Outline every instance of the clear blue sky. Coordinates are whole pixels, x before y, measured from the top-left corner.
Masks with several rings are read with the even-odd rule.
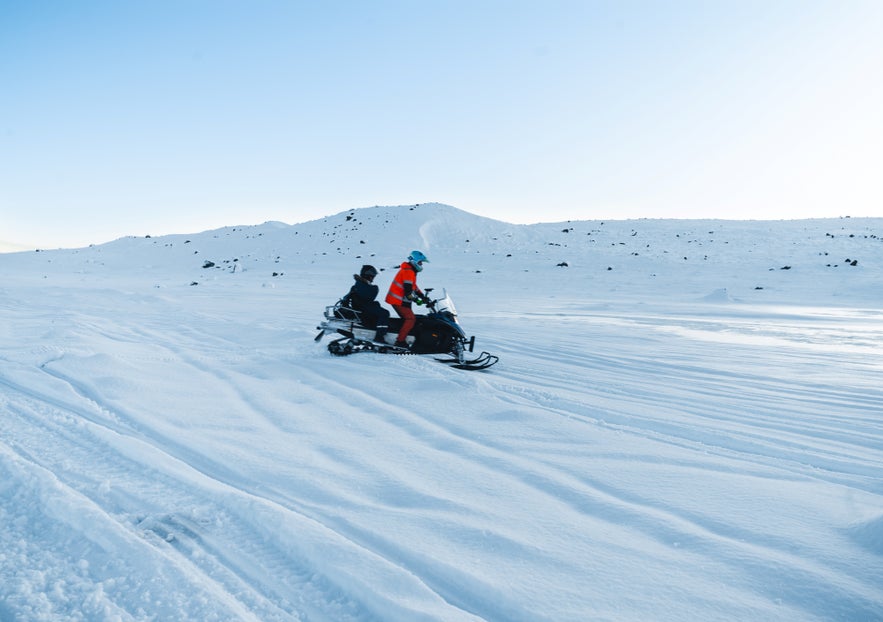
[[[275,220],[300,222],[356,207],[438,201],[513,223],[604,218],[791,218],[883,214],[883,2],[877,0],[527,1],[463,0],[358,1],[94,0],[0,0],[0,241],[45,248],[99,243],[125,235],[156,235]]]

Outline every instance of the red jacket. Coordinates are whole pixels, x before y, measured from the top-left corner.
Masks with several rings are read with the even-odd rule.
[[[396,306],[410,306],[412,302],[406,298],[413,292],[417,292],[421,297],[423,294],[416,283],[416,272],[410,262],[407,261],[402,263],[398,272],[392,282],[385,300],[388,304]]]

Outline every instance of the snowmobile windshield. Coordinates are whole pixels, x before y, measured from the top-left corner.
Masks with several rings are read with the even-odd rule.
[[[447,293],[446,290],[443,290],[443,297],[436,302],[436,307],[439,312],[447,312],[451,314],[455,317],[457,316],[457,312],[452,299]]]

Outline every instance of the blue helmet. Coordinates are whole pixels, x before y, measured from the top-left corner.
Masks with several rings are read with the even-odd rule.
[[[424,262],[429,263],[428,259],[420,250],[415,250],[410,253],[408,259],[415,271],[419,272],[423,270],[422,265]]]

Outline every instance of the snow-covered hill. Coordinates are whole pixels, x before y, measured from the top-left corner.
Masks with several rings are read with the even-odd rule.
[[[191,235],[127,237],[111,243],[79,249],[7,255],[3,259],[9,279],[15,280],[22,265],[22,279],[32,280],[34,271],[50,282],[75,280],[79,283],[129,281],[135,275],[162,287],[196,284],[234,284],[266,281],[265,285],[295,282],[314,273],[340,274],[341,280],[362,262],[377,264],[381,271],[395,267],[412,248],[420,248],[432,258],[432,274],[470,285],[503,287],[505,292],[521,292],[555,283],[555,294],[590,299],[609,296],[668,297],[689,299],[726,289],[729,296],[748,303],[815,303],[846,296],[846,304],[880,301],[882,219],[828,219],[797,221],[690,221],[676,220],[580,221],[531,225],[513,225],[479,217],[443,204],[357,209],[312,222],[292,226],[279,223],[232,227]],[[244,279],[230,279],[223,275],[245,273]]]
[[[89,248],[0,254],[0,579],[0,620],[862,620],[883,619],[883,362],[883,218],[766,222],[652,220],[510,225],[437,204],[352,210],[314,222],[226,228],[192,235],[130,237]],[[393,268],[415,247],[431,257],[419,284],[449,290],[478,346],[502,357],[490,372],[453,371],[425,357],[363,354],[337,359],[312,339],[323,308],[346,291],[361,263],[377,265],[381,288],[389,284]]]

